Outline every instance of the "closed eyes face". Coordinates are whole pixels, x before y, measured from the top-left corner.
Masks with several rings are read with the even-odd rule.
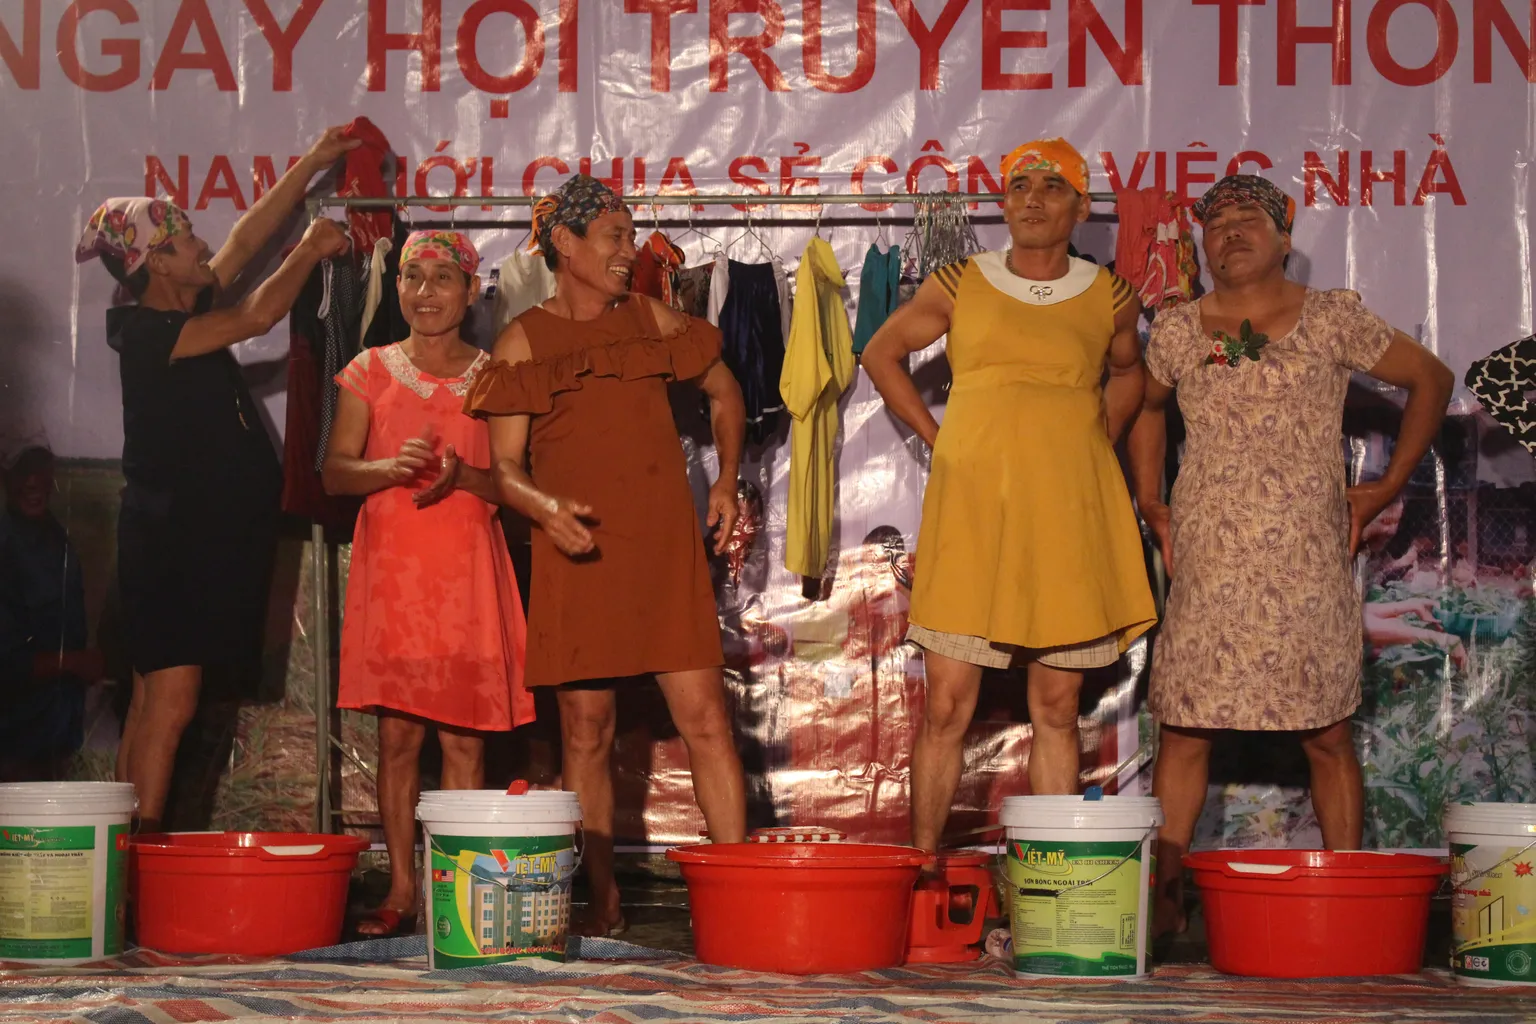
[[[1220,277],[1241,277],[1266,271],[1283,262],[1291,247],[1290,236],[1280,231],[1273,218],[1259,204],[1237,203],[1222,208],[1207,218],[1203,226],[1203,248],[1213,275]]]

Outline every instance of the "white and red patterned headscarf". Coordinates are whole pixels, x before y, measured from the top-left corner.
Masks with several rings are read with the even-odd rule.
[[[152,251],[168,247],[175,235],[192,235],[192,225],[186,213],[168,200],[140,197],[120,197],[107,200],[99,206],[88,221],[76,248],[77,264],[106,254],[121,260],[125,274],[132,274],[142,267]]]

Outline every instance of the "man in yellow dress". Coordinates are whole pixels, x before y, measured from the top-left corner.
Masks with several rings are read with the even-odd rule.
[[[912,755],[912,844],[936,850],[960,776],[963,739],[975,709],[983,668],[1028,663],[1028,707],[1034,730],[1028,773],[1033,794],[1069,794],[1078,790],[1078,697],[1084,670],[1111,665],[1155,620],[1140,534],[1113,446],[1141,402],[1144,380],[1136,326],[1141,307],[1129,282],[1069,253],[1070,234],[1089,214],[1087,164],[1063,139],[1028,142],[1004,158],[1005,219],[1012,239],[1007,251],[983,253],[935,272],[871,340],[862,363],[890,409],[934,449],[917,551],[908,637],[925,649],[926,706]],[[945,336],[953,379],[942,431],[905,370],[906,357]]]

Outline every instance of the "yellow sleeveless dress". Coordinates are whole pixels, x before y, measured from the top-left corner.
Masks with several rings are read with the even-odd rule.
[[[955,300],[946,353],[954,375],[925,494],[910,612],[910,623],[936,631],[1030,649],[1062,647],[1116,636],[1121,650],[1156,622],[1142,542],[1122,471],[1104,426],[1101,381],[1117,309],[1134,298],[1128,284],[1108,271],[1076,258],[1068,275],[1056,282],[1032,282],[1010,274],[1001,253],[984,253],[937,273]]]

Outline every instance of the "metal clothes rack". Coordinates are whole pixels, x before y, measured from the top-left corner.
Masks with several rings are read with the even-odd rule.
[[[351,758],[332,726],[333,682],[330,629],[330,555],[323,526],[316,522],[311,528],[314,691],[316,723],[317,832],[334,832],[339,811],[332,808],[332,750]],[[912,206],[929,205],[962,205],[1004,202],[1002,193],[929,192],[925,193],[871,193],[793,193],[789,194],[705,193],[629,194],[623,198],[632,207],[681,206],[764,206],[787,207],[883,204]],[[387,209],[412,208],[532,207],[540,196],[355,197],[311,196],[305,201],[309,220],[318,219],[324,209],[341,208]],[[1090,202],[1114,203],[1117,195],[1112,192],[1090,192]]]
[[[895,205],[1001,203],[1006,197],[1000,193],[927,192],[923,193],[793,193],[789,194],[723,193],[702,193],[630,194],[623,197],[630,206],[795,206],[889,204]],[[325,208],[470,207],[532,207],[541,196],[352,197],[316,196],[308,199],[306,205],[312,220]],[[1091,202],[1116,202],[1115,192],[1093,192],[1088,195]]]

